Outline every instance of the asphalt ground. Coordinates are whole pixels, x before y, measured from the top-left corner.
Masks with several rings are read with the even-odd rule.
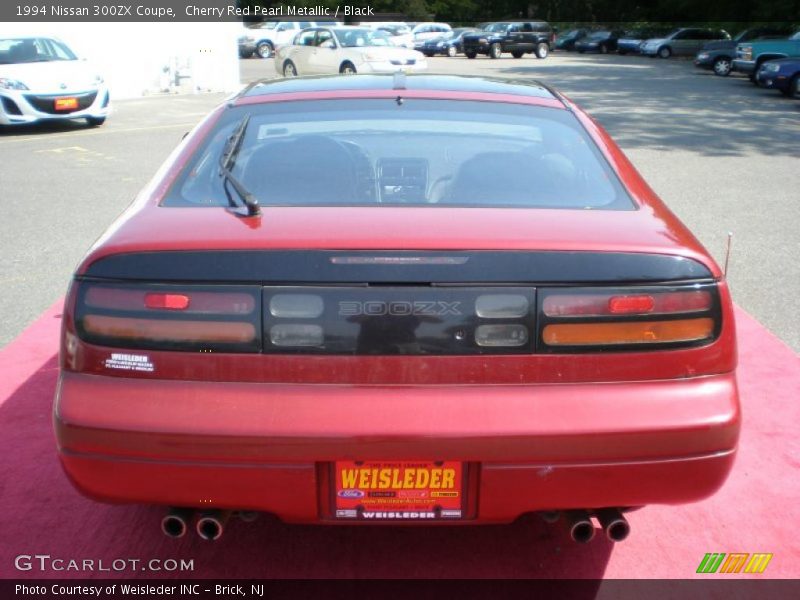
[[[724,262],[727,232],[735,233],[729,275],[735,301],[797,352],[800,348],[800,321],[796,317],[800,287],[800,167],[800,102],[757,88],[741,77],[718,78],[685,60],[555,53],[543,61],[529,55],[519,60],[437,58],[430,60],[431,72],[540,79],[560,89],[590,112],[613,136],[656,191],[702,241],[720,263]],[[0,348],[9,342],[65,292],[72,271],[88,248],[135,196],[182,137],[224,95],[212,94],[191,96],[163,96],[115,102],[113,114],[102,128],[88,129],[81,124],[38,126],[0,132],[0,286]],[[242,82],[276,76],[272,60],[241,60]]]

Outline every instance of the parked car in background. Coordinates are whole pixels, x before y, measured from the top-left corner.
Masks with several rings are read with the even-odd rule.
[[[287,77],[314,74],[325,74],[388,73],[398,71],[416,72],[427,70],[427,62],[424,55],[416,51],[391,45],[385,33],[364,27],[342,26],[310,28],[302,31],[291,45],[278,47],[275,54],[275,67],[277,72]]]
[[[756,83],[761,87],[778,90],[784,95],[790,97],[800,97],[800,57],[777,59],[763,62],[760,66],[756,74]]]
[[[742,42],[760,39],[777,39],[789,37],[793,32],[792,28],[785,26],[773,26],[769,27],[759,27],[747,29],[736,35],[733,39],[710,42],[704,46],[696,56],[694,63],[698,68],[711,69],[717,76],[728,76],[731,71],[737,45]]]
[[[533,53],[542,60],[548,56],[554,37],[552,28],[546,21],[512,21],[496,22],[487,26],[485,30],[465,34],[463,38],[464,53],[468,58],[473,59],[479,54],[487,55],[493,59],[500,58],[503,53],[511,53],[514,58],[520,58],[527,53]]]
[[[452,27],[448,24],[444,23],[427,22],[415,25],[411,31],[413,38],[415,47],[422,44],[426,40],[434,38],[451,31]]]
[[[557,35],[555,40],[554,49],[559,50],[574,50],[576,42],[587,36],[590,32],[590,30],[583,28],[572,29]]]
[[[251,26],[253,36],[255,40],[256,48],[255,53],[262,58],[267,58],[271,57],[278,46],[283,45],[290,44],[296,35],[302,30],[310,27],[327,25],[330,26],[337,25],[339,22],[321,21],[267,21]]]
[[[414,39],[410,27],[403,23],[382,23],[372,27],[377,30],[385,32],[388,36],[392,45],[409,48],[413,48],[414,44]]]
[[[662,38],[671,32],[667,29],[649,28],[647,29],[635,29],[624,32],[617,42],[617,52],[622,55],[630,53],[640,53],[641,45],[649,39]]]
[[[438,37],[427,40],[420,49],[422,53],[429,57],[437,55],[446,55],[452,57],[463,52],[463,35],[476,31],[476,28],[457,28]]]
[[[788,38],[781,40],[757,40],[738,44],[736,50],[736,57],[733,62],[732,71],[746,73],[755,84],[755,76],[762,63],[771,60],[783,58],[800,56],[800,30]]]
[[[624,34],[621,30],[603,30],[593,32],[586,36],[582,39],[575,43],[575,48],[579,53],[594,52],[606,54],[617,50],[618,39]]]
[[[243,30],[237,39],[239,57],[244,59],[252,57],[255,53],[257,45],[253,30],[247,27],[243,27]]]
[[[43,121],[84,119],[91,126],[103,125],[109,113],[110,97],[103,77],[87,62],[82,60],[62,41],[54,37],[14,35],[0,38],[0,125],[28,124]]]
[[[723,30],[715,30],[703,28],[681,28],[673,30],[668,36],[661,38],[649,39],[641,45],[641,54],[649,56],[656,56],[666,59],[673,55],[695,55],[707,42],[718,40],[730,40],[730,35]]]

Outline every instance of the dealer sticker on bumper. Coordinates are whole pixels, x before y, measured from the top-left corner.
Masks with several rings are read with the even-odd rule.
[[[335,517],[341,519],[376,520],[439,520],[460,519],[463,515],[463,464],[455,461],[372,462],[340,461],[334,464]]]

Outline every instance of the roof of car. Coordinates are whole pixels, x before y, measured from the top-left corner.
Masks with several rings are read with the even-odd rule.
[[[405,77],[404,90],[430,90],[460,92],[495,93],[561,100],[561,98],[546,85],[536,80],[503,79],[473,76],[423,75],[409,75]],[[338,91],[349,90],[392,90],[395,82],[393,75],[365,75],[346,77],[338,75],[266,80],[255,82],[242,91],[238,97],[252,97],[279,94]]]

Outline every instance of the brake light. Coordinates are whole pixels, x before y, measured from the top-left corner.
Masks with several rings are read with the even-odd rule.
[[[220,286],[80,283],[75,312],[76,329],[80,338],[89,343],[113,347],[174,350],[257,352],[261,347],[260,288],[255,286]]]
[[[594,288],[540,289],[540,348],[544,351],[575,351],[607,348],[620,349],[651,345],[657,347],[705,344],[713,340],[720,327],[720,314],[716,287],[712,283],[687,286],[603,289]]]

